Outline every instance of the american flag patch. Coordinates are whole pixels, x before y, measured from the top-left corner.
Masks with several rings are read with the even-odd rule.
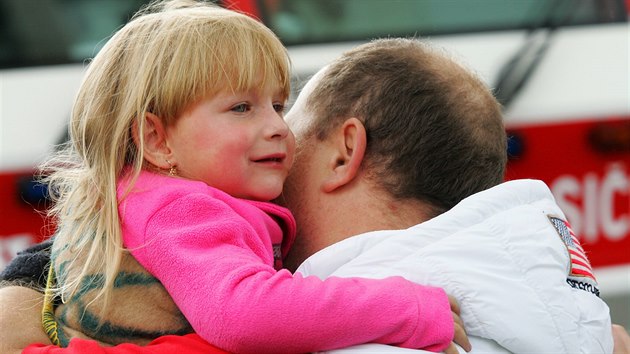
[[[569,276],[590,278],[594,281],[596,281],[589,261],[575,234],[571,228],[569,223],[557,217],[548,216],[549,219],[567,248],[571,259],[571,267]]]

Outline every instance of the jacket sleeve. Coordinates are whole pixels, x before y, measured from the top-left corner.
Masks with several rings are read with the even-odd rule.
[[[46,282],[46,276],[48,269],[48,265],[50,261],[50,248],[52,245],[52,238],[37,244],[36,244],[18,253],[16,257],[12,259],[10,263],[0,272],[0,280],[6,285],[14,285],[25,286],[36,289],[40,289],[45,288]]]
[[[128,246],[139,262],[163,283],[177,305],[199,335],[216,346],[234,352],[309,352],[343,347],[356,344],[372,342],[439,351],[447,347],[453,337],[454,327],[447,296],[442,289],[414,284],[400,277],[378,280],[355,278],[330,278],[323,281],[315,277],[295,276],[286,270],[275,271],[269,246],[260,238],[253,226],[223,203],[202,194],[189,194],[157,209],[146,223],[144,239]]]
[[[146,346],[141,346],[133,344],[122,344],[111,347],[100,346],[96,341],[76,338],[71,340],[68,348],[62,348],[53,345],[33,344],[23,350],[22,354],[78,354],[82,353],[101,354],[169,354],[173,353],[204,354],[226,354],[228,353],[209,344],[205,341],[195,334],[181,336],[163,336],[153,341]]]

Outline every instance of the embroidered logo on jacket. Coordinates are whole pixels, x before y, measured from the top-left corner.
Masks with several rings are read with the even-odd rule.
[[[590,292],[598,296],[600,292],[589,261],[579,241],[568,222],[557,217],[552,216],[548,216],[549,220],[556,230],[565,245],[570,256],[571,261],[569,273],[566,282],[574,288]]]

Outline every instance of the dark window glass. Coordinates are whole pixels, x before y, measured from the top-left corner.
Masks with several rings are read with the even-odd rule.
[[[79,62],[94,55],[113,32],[123,24],[147,1],[143,0],[0,0],[0,67],[9,67],[56,64],[74,62]]]
[[[512,29],[524,29],[545,26],[558,26],[625,21],[627,16],[623,0],[256,0],[264,22],[273,29],[287,45],[358,40],[387,36],[421,36]],[[111,34],[128,20],[147,0],[0,0],[0,68],[79,62],[95,55]]]
[[[544,26],[550,27],[626,21],[627,15],[623,1],[617,0],[259,0],[264,21],[277,33],[286,44],[301,44],[371,39],[375,37],[392,36],[422,36],[516,29],[529,29]]]

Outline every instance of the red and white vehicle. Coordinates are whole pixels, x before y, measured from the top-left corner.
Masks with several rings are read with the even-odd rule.
[[[318,69],[346,50],[371,38],[390,36],[428,37],[432,41],[447,48],[475,70],[494,88],[505,107],[506,124],[510,135],[510,160],[506,178],[538,178],[549,185],[590,257],[602,289],[602,295],[610,305],[614,322],[630,327],[630,28],[628,21],[629,0],[554,0],[536,1],[502,0],[471,1],[299,0],[226,0],[223,5],[239,9],[261,19],[276,32],[288,47],[294,66],[296,87]],[[0,2],[0,92],[0,269],[18,251],[50,234],[40,214],[45,204],[39,189],[33,188],[32,175],[35,167],[63,137],[72,102],[84,70],[83,60],[92,56],[101,42],[146,0],[85,0],[81,2],[51,0],[39,2]]]

